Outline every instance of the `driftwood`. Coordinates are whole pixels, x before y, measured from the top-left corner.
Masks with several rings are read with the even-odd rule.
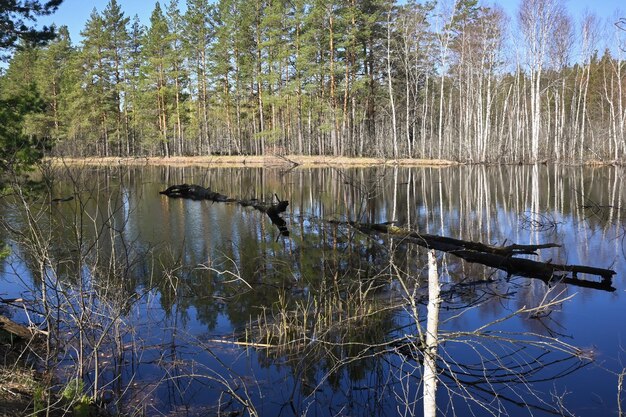
[[[284,219],[280,217],[281,213],[285,212],[289,204],[287,200],[280,200],[276,194],[275,195],[278,204],[266,203],[256,199],[242,200],[231,198],[225,195],[212,191],[208,188],[196,185],[181,184],[183,185],[173,185],[164,190],[159,193],[172,198],[183,198],[195,200],[207,200],[217,202],[231,203],[236,203],[244,207],[251,207],[268,215],[272,223],[277,226],[282,236],[289,237],[289,232]]]
[[[27,327],[17,323],[2,315],[0,315],[0,331],[8,332],[11,336],[24,341],[27,341],[33,337],[33,332]]]
[[[539,279],[547,283],[560,282],[577,286],[602,290],[611,292],[616,290],[612,285],[612,277],[617,273],[612,270],[580,265],[572,265],[554,264],[550,261],[542,262],[524,258],[517,258],[516,255],[537,255],[537,250],[561,246],[553,243],[534,245],[520,245],[496,246],[446,237],[420,233],[399,228],[390,224],[365,224],[353,222],[348,222],[349,225],[366,234],[378,234],[404,242],[416,244],[424,247],[438,250],[452,254],[472,263],[478,263],[505,271],[510,275],[515,275]],[[594,275],[602,278],[601,282],[579,279],[578,274]]]

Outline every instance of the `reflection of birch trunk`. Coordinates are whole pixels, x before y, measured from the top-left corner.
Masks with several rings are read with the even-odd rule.
[[[540,189],[539,168],[537,164],[534,164],[532,168],[531,179],[531,189],[530,216],[533,223],[535,225],[541,224],[541,220],[540,213],[541,209],[540,200]],[[533,228],[531,238],[531,244],[535,244],[539,242],[539,231],[537,228]]]
[[[426,347],[424,353],[424,397],[423,401],[424,407],[424,417],[436,417],[436,401],[437,379],[436,361],[438,345],[438,339],[439,309],[441,302],[440,293],[440,289],[435,251],[431,248],[428,252],[428,291],[427,324]]]

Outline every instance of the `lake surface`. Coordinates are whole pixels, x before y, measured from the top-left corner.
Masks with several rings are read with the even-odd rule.
[[[2,263],[0,297],[39,300],[44,296],[54,311],[48,323],[56,330],[58,374],[70,379],[81,376],[88,392],[96,390],[113,411],[151,415],[208,415],[323,416],[422,415],[422,365],[417,323],[425,327],[427,292],[426,248],[362,234],[343,223],[348,220],[370,223],[393,222],[410,230],[497,245],[557,242],[561,247],[541,250],[535,260],[584,265],[614,269],[613,292],[519,277],[438,252],[439,275],[442,286],[438,404],[442,415],[618,415],[619,375],[624,367],[626,254],[623,245],[626,234],[623,169],[536,166],[468,167],[442,168],[304,168],[292,169],[169,167],[74,168],[58,172],[50,192],[26,197],[38,233],[4,234],[2,240],[11,247],[11,255]],[[172,184],[198,184],[236,199],[289,200],[289,207],[283,215],[290,233],[284,238],[264,213],[238,204],[168,198],[158,193]],[[11,198],[4,198],[0,211],[17,231],[30,231],[23,209]],[[9,311],[17,321],[26,319],[22,309]],[[50,204],[50,199],[71,196],[73,200]],[[30,317],[43,322],[44,310]],[[582,280],[599,281],[598,277],[579,275]],[[528,311],[551,302],[550,307]]]

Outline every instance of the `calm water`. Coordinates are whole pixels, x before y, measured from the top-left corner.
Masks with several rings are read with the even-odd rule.
[[[220,169],[164,167],[85,168],[59,174],[50,195],[28,198],[45,240],[39,250],[49,261],[41,268],[28,245],[17,243],[14,235],[2,235],[13,251],[1,267],[0,298],[41,299],[41,275],[44,270],[48,298],[60,311],[53,319],[58,335],[60,374],[75,378],[82,362],[86,390],[97,388],[112,410],[151,415],[226,415],[236,411],[264,416],[421,415],[421,369],[415,320],[425,323],[426,250],[412,245],[367,237],[333,221],[357,220],[372,223],[393,221],[413,230],[494,244],[555,242],[563,247],[541,251],[538,260],[615,269],[612,293],[512,276],[439,253],[442,290],[439,405],[444,415],[554,415],[618,415],[618,375],[622,371],[626,331],[624,294],[626,270],[623,169],[499,167],[320,169]],[[284,215],[291,235],[286,239],[263,213],[233,204],[171,199],[158,194],[170,184],[200,184],[233,198],[270,200],[274,194],[291,203]],[[6,198],[1,212],[18,230],[26,230],[23,214]],[[81,321],[91,326],[80,342],[74,327],[81,307],[89,306]],[[539,312],[515,314],[516,310],[568,298]],[[49,199],[75,196],[72,201],[49,205]],[[20,310],[11,312],[16,319],[25,319]]]

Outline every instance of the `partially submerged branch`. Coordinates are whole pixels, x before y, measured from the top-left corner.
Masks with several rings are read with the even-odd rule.
[[[550,261],[542,262],[524,258],[517,258],[516,255],[537,255],[538,250],[548,248],[561,247],[554,243],[534,245],[520,245],[496,246],[446,237],[420,233],[403,229],[389,224],[368,224],[349,222],[350,225],[365,234],[381,234],[390,238],[449,253],[461,258],[468,262],[481,264],[505,271],[510,275],[516,275],[540,279],[547,283],[559,282],[587,288],[597,289],[611,292],[616,290],[612,285],[612,277],[617,273],[613,270],[581,265],[574,265],[554,264]],[[579,279],[578,274],[596,275],[602,278],[601,282]]]
[[[285,212],[289,204],[288,200],[280,200],[276,194],[275,195],[278,202],[276,204],[263,202],[256,199],[245,200],[231,198],[225,195],[212,191],[208,188],[197,185],[180,184],[182,185],[173,185],[164,190],[159,193],[172,198],[183,198],[195,200],[207,200],[215,202],[234,202],[244,207],[251,207],[268,215],[273,224],[277,226],[282,236],[289,236],[289,232],[286,225],[286,221],[280,217],[281,213]]]

